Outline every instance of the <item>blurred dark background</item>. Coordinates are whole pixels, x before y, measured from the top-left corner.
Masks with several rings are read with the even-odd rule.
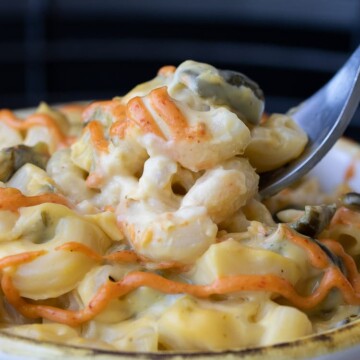
[[[0,0],[0,107],[18,108],[36,105],[40,100],[56,103],[67,101],[110,98],[124,93],[136,84],[154,77],[159,67],[165,64],[177,65],[187,59],[208,62],[218,67],[238,70],[250,76],[260,84],[266,95],[268,112],[284,111],[297,104],[324,84],[345,61],[349,55],[360,43],[360,0],[180,0],[16,0],[10,1]],[[348,134],[360,140],[360,113],[358,109]]]

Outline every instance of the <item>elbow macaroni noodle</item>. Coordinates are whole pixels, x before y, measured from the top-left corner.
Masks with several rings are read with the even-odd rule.
[[[312,179],[261,203],[257,195],[259,174],[282,166],[301,154],[307,142],[307,136],[288,115],[276,114],[265,117],[263,96],[257,86],[244,76],[218,70],[210,65],[187,61],[176,68],[169,66],[162,68],[154,79],[136,87],[123,97],[84,105],[67,105],[54,110],[44,103],[30,116],[22,120],[9,110],[0,110],[0,317],[1,331],[42,340],[110,350],[143,352],[170,351],[215,351],[267,345],[296,339],[331,327],[357,312],[360,299],[359,277],[354,260],[360,253],[360,213],[339,205],[334,216],[314,235],[309,236],[297,227],[304,210],[282,210],[307,205],[306,193],[313,191],[312,203],[331,202],[332,198],[320,193]],[[40,166],[37,143],[46,143],[48,163]],[[21,145],[30,154],[24,161]],[[272,219],[278,212],[278,223]]]

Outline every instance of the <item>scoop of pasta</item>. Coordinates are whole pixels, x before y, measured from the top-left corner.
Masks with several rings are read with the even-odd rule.
[[[359,222],[359,213],[339,206],[332,220],[334,206],[322,217],[323,206],[318,211],[286,210],[279,215],[283,223],[277,224],[271,217],[285,206],[295,207],[297,199],[292,190],[287,191],[294,203],[287,204],[285,198],[273,199],[262,205],[257,197],[259,173],[279,167],[299,156],[307,142],[306,136],[286,114],[264,115],[264,98],[260,88],[245,76],[193,61],[187,61],[177,67],[164,66],[154,79],[136,87],[124,96],[85,105],[68,105],[55,110],[44,103],[29,117],[22,120],[9,110],[0,111],[0,267],[1,276],[0,321],[5,332],[42,340],[124,351],[192,351],[236,349],[293,340],[316,331],[323,313],[333,312],[336,322],[341,316],[339,303],[347,317],[360,303],[359,278],[353,258],[359,254],[359,238],[353,225]],[[301,229],[313,229],[315,220],[307,216],[315,213],[322,222],[311,237]],[[342,236],[350,237],[354,243],[344,250]]]

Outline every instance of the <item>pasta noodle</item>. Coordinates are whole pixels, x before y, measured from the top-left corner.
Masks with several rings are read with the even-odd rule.
[[[340,194],[324,194],[314,179],[307,179],[262,202],[257,193],[260,173],[283,166],[300,155],[306,146],[307,136],[287,114],[264,114],[264,99],[261,89],[246,76],[192,61],[187,61],[177,67],[164,66],[153,80],[137,86],[125,96],[84,105],[73,104],[52,108],[43,102],[34,113],[22,119],[6,108],[0,111],[0,331],[46,341],[110,350],[142,352],[173,351],[216,351],[261,346],[293,340],[335,327],[342,321],[358,314],[360,303],[360,276],[356,267],[360,252],[360,195],[348,192],[340,202]]]

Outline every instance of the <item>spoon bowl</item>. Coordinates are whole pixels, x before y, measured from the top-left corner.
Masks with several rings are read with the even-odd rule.
[[[260,198],[266,198],[278,192],[306,174],[322,159],[344,132],[355,112],[360,100],[360,48],[359,46],[349,59],[330,81],[313,95],[297,107],[288,112],[294,120],[308,135],[308,143],[304,151],[297,159],[278,169],[261,174],[259,188]]]

